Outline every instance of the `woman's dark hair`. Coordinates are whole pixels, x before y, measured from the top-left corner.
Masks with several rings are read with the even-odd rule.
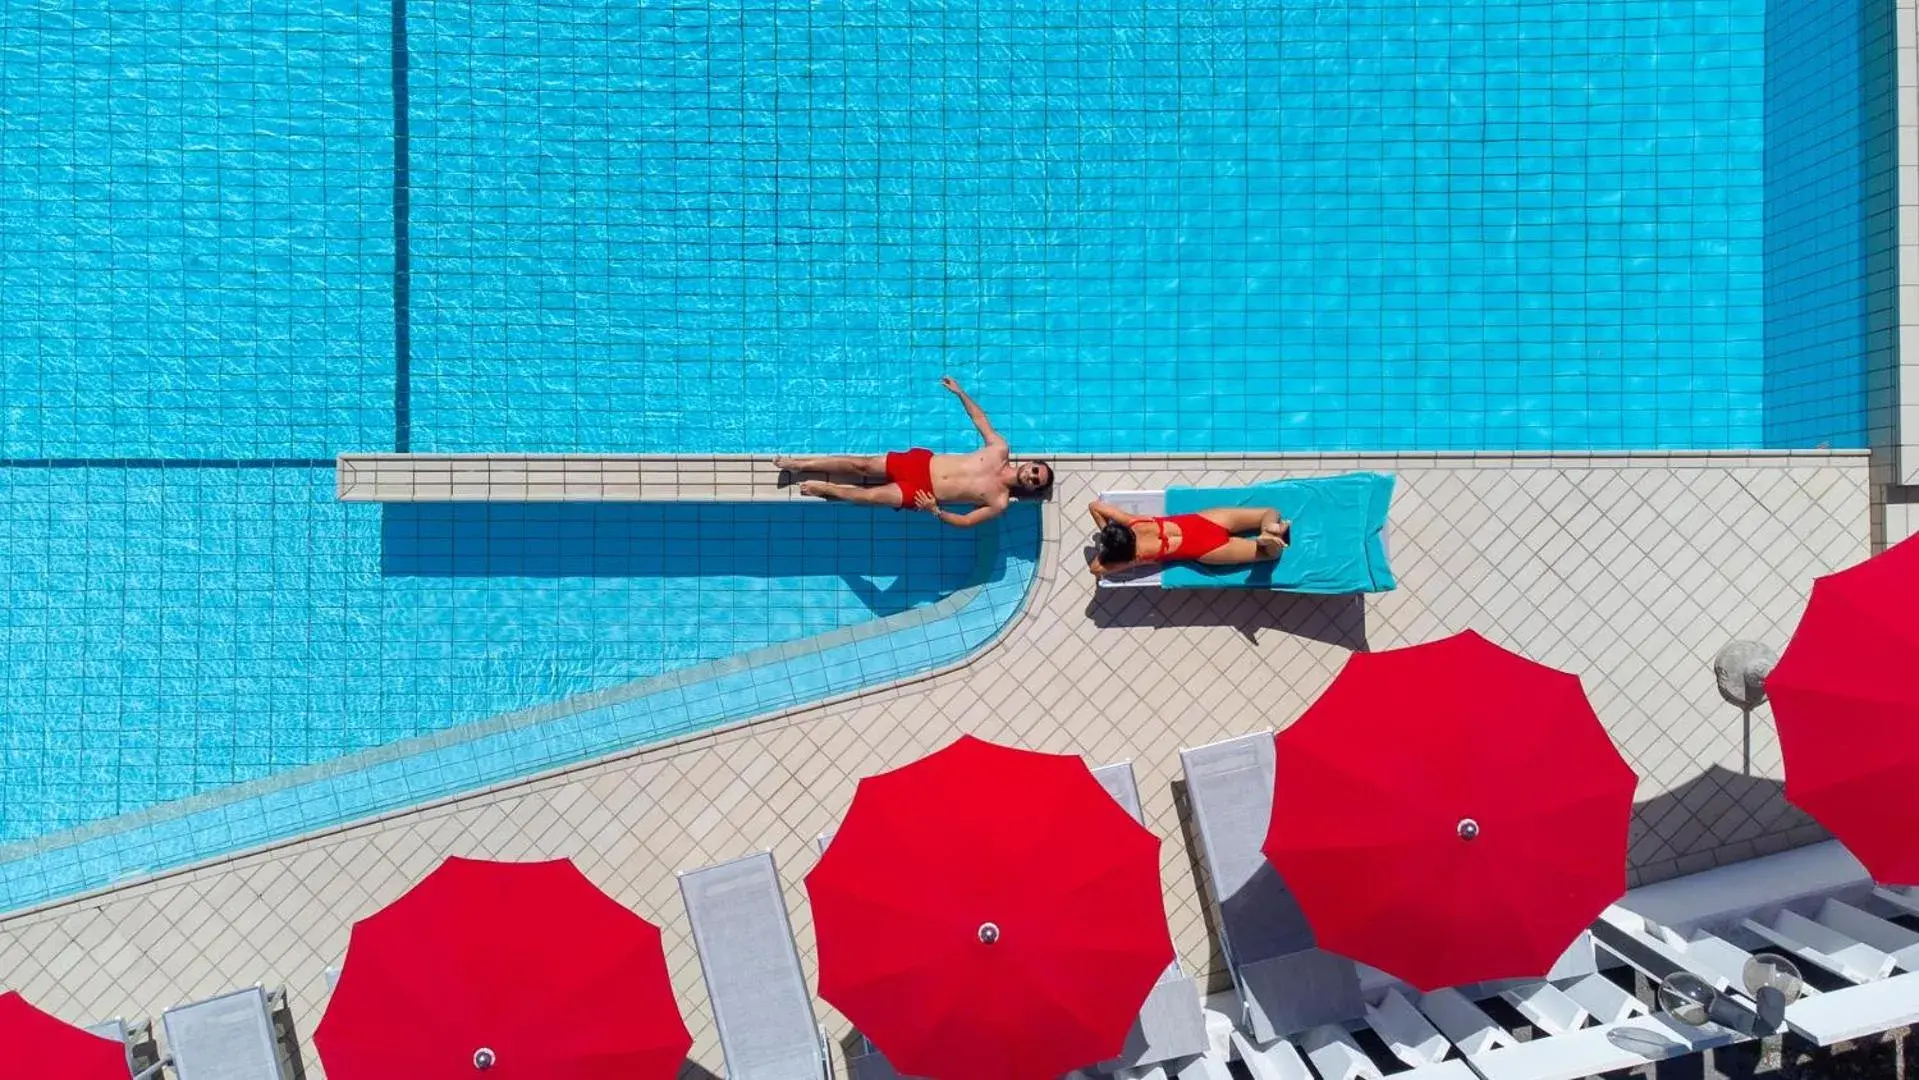
[[[1095,539],[1098,557],[1102,565],[1113,566],[1134,561],[1137,553],[1137,536],[1132,526],[1110,520],[1100,531]]]
[[[1026,463],[1044,468],[1046,472],[1046,481],[1043,485],[1032,486],[1016,483],[1012,488],[1012,493],[1020,498],[1042,500],[1050,498],[1056,476],[1053,467],[1046,461],[1034,460]]]

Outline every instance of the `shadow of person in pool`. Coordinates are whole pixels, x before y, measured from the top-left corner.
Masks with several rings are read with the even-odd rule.
[[[687,578],[756,580],[838,578],[861,605],[880,617],[931,603],[964,587],[974,574],[985,532],[952,530],[923,514],[875,514],[844,506],[801,502],[537,503],[396,503],[383,506],[380,564],[382,576],[436,578]],[[830,594],[804,596],[807,602],[833,603]]]

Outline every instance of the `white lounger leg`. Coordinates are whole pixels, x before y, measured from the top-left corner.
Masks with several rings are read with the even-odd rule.
[[[1890,955],[1898,966],[1908,971],[1919,971],[1919,934],[1839,900],[1829,898],[1824,901],[1814,918],[1818,923],[1840,934]]]
[[[1241,1033],[1236,1031],[1230,1036],[1234,1052],[1246,1066],[1253,1080],[1314,1080],[1314,1076],[1294,1046],[1286,1040],[1277,1040],[1259,1047]]]
[[[1469,1059],[1497,1049],[1518,1044],[1512,1035],[1494,1022],[1475,1004],[1454,990],[1442,989],[1423,996],[1418,1005],[1421,1012]]]
[[[1174,1080],[1232,1080],[1232,1074],[1226,1060],[1210,1053],[1192,1059],[1182,1065],[1174,1075]]]
[[[1587,1011],[1569,996],[1550,983],[1536,982],[1502,992],[1501,997],[1544,1034],[1558,1035],[1581,1029],[1588,1017]]]
[[[1789,911],[1781,911],[1769,925],[1749,918],[1741,921],[1741,927],[1817,966],[1855,983],[1875,981],[1890,975],[1896,964],[1892,957],[1868,945],[1854,941],[1828,928]]]
[[[1450,1045],[1442,1034],[1397,990],[1389,990],[1378,1006],[1367,1006],[1367,1023],[1400,1061],[1412,1068],[1433,1065],[1445,1060]]]
[[[1919,915],[1919,887],[1904,886],[1875,887],[1873,895],[1897,908],[1903,913],[1909,915]]]
[[[1333,1025],[1323,1025],[1307,1031],[1299,1040],[1320,1080],[1383,1080],[1383,1076],[1375,1063],[1351,1038],[1344,1029]]]
[[[1648,1011],[1645,1004],[1603,975],[1594,974],[1583,977],[1565,986],[1562,991],[1600,1024],[1620,1023],[1634,1016],[1646,1015]]]

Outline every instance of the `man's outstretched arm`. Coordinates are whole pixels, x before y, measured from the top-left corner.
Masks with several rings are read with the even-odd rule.
[[[982,408],[962,389],[951,376],[942,378],[941,384],[944,388],[956,395],[985,442],[989,444],[996,441],[1001,442],[1005,441],[993,428]]]
[[[1009,502],[1004,498],[976,508],[964,514],[957,514],[941,509],[933,495],[922,491],[917,497],[916,508],[931,513],[944,524],[962,528],[970,528],[998,516],[1004,512]]]

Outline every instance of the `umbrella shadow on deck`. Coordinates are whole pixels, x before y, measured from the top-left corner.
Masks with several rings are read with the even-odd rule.
[[[925,514],[896,514],[824,503],[624,502],[534,503],[389,503],[382,507],[380,574],[390,578],[456,579],[704,579],[739,593],[759,592],[763,581],[784,581],[786,593],[797,596],[799,580],[838,577],[855,601],[882,617],[934,602],[966,586],[976,573],[981,539],[977,533],[945,527]]]
[[[1628,858],[1630,882],[1635,886],[1738,860],[1817,842],[1828,836],[1812,818],[1785,800],[1782,780],[1751,775],[1716,763],[1679,785],[1634,805]]]

